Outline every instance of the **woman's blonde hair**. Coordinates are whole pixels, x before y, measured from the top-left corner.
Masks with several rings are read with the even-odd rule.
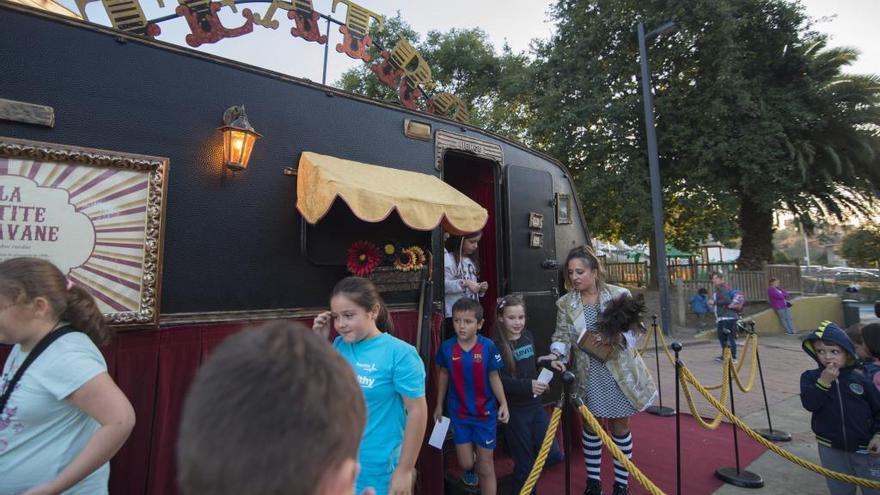
[[[564,268],[564,284],[566,289],[571,290],[572,288],[571,281],[568,272],[568,268],[569,262],[575,259],[579,259],[590,269],[596,271],[596,284],[597,290],[603,290],[605,283],[605,273],[603,268],[597,257],[590,246],[586,245],[582,245],[571,249],[566,258]]]

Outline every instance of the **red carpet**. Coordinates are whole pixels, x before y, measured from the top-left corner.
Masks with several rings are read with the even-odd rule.
[[[698,426],[690,415],[681,415],[682,463],[682,493],[689,495],[702,495],[712,493],[724,483],[713,476],[718,467],[735,467],[732,430],[729,424],[723,422],[717,430],[706,430]],[[655,484],[668,494],[676,494],[675,440],[675,417],[664,418],[645,413],[632,417],[631,428],[634,438],[634,462]],[[544,470],[538,484],[538,494],[564,494],[564,462]],[[579,439],[572,443],[571,494],[581,494],[585,486],[585,472]],[[745,435],[742,431],[737,431],[741,468],[745,468],[764,452],[765,448]],[[613,469],[610,455],[606,450],[603,454],[602,475],[606,493],[610,493],[613,480]],[[630,494],[648,493],[634,479],[630,477]]]

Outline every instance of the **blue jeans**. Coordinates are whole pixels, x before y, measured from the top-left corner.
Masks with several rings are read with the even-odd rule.
[[[782,326],[787,334],[793,334],[797,333],[792,320],[790,309],[786,307],[787,308],[775,309],[775,311]]]
[[[736,319],[725,319],[716,321],[717,336],[721,345],[722,356],[725,347],[730,347],[732,358],[736,359],[737,355],[736,336]]]

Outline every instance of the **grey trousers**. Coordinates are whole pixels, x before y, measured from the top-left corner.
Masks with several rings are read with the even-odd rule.
[[[828,447],[818,444],[818,451],[822,466],[831,470],[875,481],[880,481],[880,457],[867,454],[854,453]],[[830,495],[856,495],[858,486],[852,484],[826,478]],[[880,495],[880,490],[861,487],[863,495]]]

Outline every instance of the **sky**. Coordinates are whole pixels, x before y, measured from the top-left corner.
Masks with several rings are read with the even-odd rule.
[[[506,41],[515,52],[527,51],[533,38],[547,39],[552,35],[553,27],[548,15],[549,8],[556,1],[536,0],[357,0],[358,5],[391,18],[399,10],[403,19],[422,35],[431,30],[447,31],[453,28],[482,28],[498,51]],[[276,31],[256,25],[253,33],[199,47],[203,51],[286,74],[322,82],[324,46],[292,37],[288,31],[294,22],[286,18],[286,12],[279,9],[274,17],[281,23]],[[820,20],[815,28],[831,36],[829,45],[855,47],[862,52],[861,57],[847,72],[880,74],[880,43],[876,42],[876,23],[880,16],[880,0],[802,0],[809,16]],[[327,84],[333,84],[345,70],[362,63],[334,50],[342,36],[333,25],[329,46]],[[160,40],[185,45],[184,38],[190,30],[183,19],[162,22]],[[259,13],[264,13],[269,4],[253,3],[238,5],[239,13],[233,14],[227,6],[220,10],[225,27],[232,28],[242,24],[241,9],[250,7]],[[140,0],[147,17],[154,18],[173,13],[177,0],[165,0],[165,8],[160,8],[156,0]],[[87,4],[86,13],[93,22],[110,25],[100,1]],[[330,15],[332,0],[313,0],[314,9]],[[334,17],[344,21],[346,6],[339,4]],[[66,6],[77,12],[75,0],[58,0]]]

